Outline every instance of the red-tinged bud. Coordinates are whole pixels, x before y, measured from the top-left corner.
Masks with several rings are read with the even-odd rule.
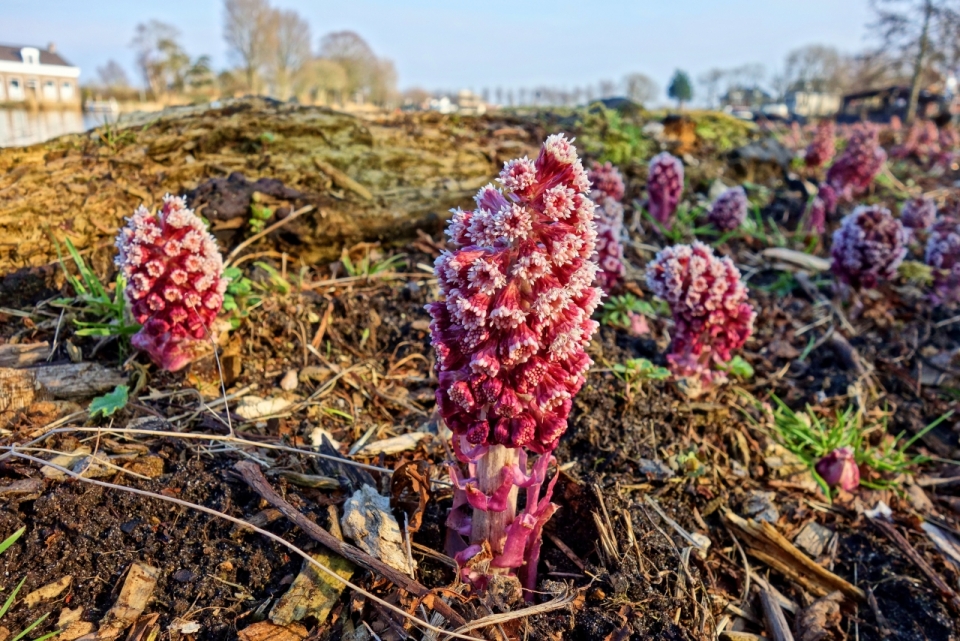
[[[859,468],[855,460],[852,448],[848,447],[843,447],[834,450],[819,460],[814,468],[829,486],[834,487],[840,486],[843,490],[850,492],[854,490],[859,486],[860,478]]]
[[[875,289],[882,281],[893,279],[906,253],[906,236],[901,223],[890,214],[889,210],[878,206],[859,206],[841,221],[840,227],[834,232],[831,252],[832,258],[831,268],[836,277],[853,288]]]
[[[732,231],[740,227],[745,220],[748,212],[748,202],[746,193],[743,187],[738,186],[724,191],[713,204],[708,215],[710,222],[720,230],[726,232]]]
[[[842,154],[836,159],[827,172],[826,181],[836,192],[837,196],[849,201],[865,192],[881,170],[886,160],[886,153],[879,144],[879,130],[876,125],[869,123],[862,123],[854,126],[846,147]]]
[[[674,214],[679,204],[683,190],[684,170],[681,161],[667,152],[662,152],[653,158],[649,164],[647,184],[648,198],[648,213],[662,225],[669,228]]]
[[[193,360],[203,351],[204,343],[213,339],[213,325],[222,306],[226,282],[223,276],[222,259],[215,242],[200,219],[185,205],[183,199],[166,195],[159,211],[154,215],[141,206],[128,221],[127,225],[119,234],[116,242],[119,252],[116,263],[128,281],[124,293],[135,320],[143,325],[142,329],[130,339],[134,347],[146,352],[157,365],[170,371],[179,370]]]
[[[624,209],[620,202],[624,193],[624,185],[622,177],[618,169],[608,162],[604,165],[595,164],[589,174],[594,189],[589,196],[595,203],[595,218],[597,225],[596,253],[593,258],[600,268],[597,274],[597,283],[604,292],[609,292],[620,284],[625,273],[622,244]]]
[[[833,119],[826,119],[819,122],[813,140],[807,148],[804,157],[806,166],[814,168],[823,166],[833,158],[836,150],[836,128]]]
[[[926,247],[925,262],[934,269],[934,285],[931,297],[934,304],[955,304],[960,302],[960,221],[952,217],[946,216],[935,223],[930,231]]]

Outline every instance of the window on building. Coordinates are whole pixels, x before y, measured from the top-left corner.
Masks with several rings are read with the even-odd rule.
[[[68,100],[73,98],[74,94],[74,88],[73,83],[68,81],[64,81],[61,85],[60,94],[62,100]]]
[[[19,78],[13,78],[9,80],[8,89],[8,95],[10,100],[23,100],[23,87]]]
[[[57,89],[56,82],[52,80],[48,80],[43,83],[43,96],[44,100],[51,101],[57,100]]]

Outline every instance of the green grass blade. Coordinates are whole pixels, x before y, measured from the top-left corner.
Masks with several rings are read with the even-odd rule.
[[[47,619],[50,613],[46,613],[39,618],[30,625],[16,636],[9,641],[18,641],[27,635],[31,631],[45,620]]]
[[[15,600],[17,595],[25,581],[27,577],[24,577],[13,591],[8,597],[0,609],[0,621],[9,609]]]
[[[27,526],[23,526],[18,530],[11,535],[6,539],[0,543],[0,554],[1,554],[20,538],[25,531]]]

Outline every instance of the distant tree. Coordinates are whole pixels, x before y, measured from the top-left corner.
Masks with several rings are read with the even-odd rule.
[[[659,95],[660,89],[656,82],[646,75],[641,73],[635,73],[625,76],[622,82],[625,95],[635,101],[641,104],[646,104],[655,101]]]
[[[212,68],[210,55],[202,55],[192,62],[186,71],[184,80],[186,87],[195,90],[213,86],[216,81]]]
[[[599,93],[601,99],[613,97],[617,90],[617,86],[615,82],[608,80],[601,80],[598,85]]]
[[[392,61],[385,59],[378,59],[371,78],[371,82],[369,90],[369,98],[372,103],[381,106],[386,106],[393,103],[396,95],[397,77],[396,67]]]
[[[727,75],[727,71],[723,69],[713,68],[702,74],[698,78],[698,82],[704,89],[708,106],[714,107],[717,103],[717,99],[720,94],[720,85]]]
[[[224,38],[228,46],[229,54],[235,58],[243,69],[248,91],[255,93],[257,89],[257,79],[269,56],[275,23],[275,13],[266,0],[224,0]]]
[[[846,67],[844,58],[836,48],[822,45],[809,45],[791,51],[787,54],[781,76],[774,81],[778,88],[783,92],[799,89],[815,91],[841,91],[845,83],[845,75]]]
[[[374,77],[378,74],[378,60],[372,49],[364,39],[356,33],[351,31],[341,31],[327,34],[320,40],[320,56],[337,63],[345,70],[347,78],[347,85],[346,90],[350,99],[355,99],[358,95],[369,94],[374,81]]]
[[[269,42],[271,53],[268,63],[277,99],[286,100],[297,93],[295,85],[301,71],[312,57],[310,28],[308,23],[294,10],[276,10],[271,17],[270,26],[271,26]]]
[[[111,58],[104,66],[96,68],[97,73],[100,84],[106,87],[110,88],[129,87],[129,80],[125,71],[121,65]]]
[[[136,50],[136,60],[146,86],[156,98],[160,98],[167,92],[169,82],[168,73],[172,63],[167,58],[172,53],[176,53],[179,48],[177,41],[180,35],[178,30],[173,26],[157,20],[137,24],[134,38],[131,44]]]
[[[342,104],[345,100],[348,84],[347,73],[341,65],[334,61],[322,58],[316,58],[307,63],[301,73],[303,79],[301,92],[313,100],[322,104],[328,105],[337,103]]]
[[[915,117],[920,90],[930,72],[942,76],[951,67],[955,67],[960,57],[960,43],[957,38],[960,27],[960,2],[956,0],[870,0],[875,19],[869,26],[880,42],[880,50],[890,57],[902,68],[908,70],[910,79],[910,94],[906,117],[909,122]],[[938,72],[938,65],[942,71]]]
[[[678,109],[682,110],[684,102],[689,102],[693,96],[693,88],[689,77],[687,73],[681,70],[677,70],[671,80],[668,90],[668,96],[678,102]]]

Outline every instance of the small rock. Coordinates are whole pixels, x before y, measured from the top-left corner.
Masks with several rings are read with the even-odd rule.
[[[191,581],[196,577],[195,573],[188,569],[180,569],[171,576],[176,581],[180,583],[186,583]]]
[[[773,504],[774,492],[753,491],[748,494],[747,499],[744,505],[744,513],[759,521],[766,521],[774,525],[778,520],[780,515],[777,507]]]
[[[409,566],[399,526],[391,511],[389,498],[378,494],[372,486],[364,485],[351,496],[344,505],[344,514],[341,521],[344,534],[354,540],[361,549],[391,566],[405,573],[411,574],[413,569]]]
[[[640,473],[646,475],[648,479],[665,480],[674,477],[673,471],[662,461],[639,458],[638,463]]]
[[[91,452],[90,448],[86,446],[77,447],[72,453],[59,455],[49,460],[50,463],[66,469],[72,469],[75,463],[87,456],[89,456]],[[47,466],[41,467],[41,473],[44,477],[54,479],[62,479],[66,478],[66,474],[57,469]]]
[[[84,457],[72,465],[72,471],[86,478],[99,478],[109,476],[116,473],[116,469],[110,466],[111,464],[109,457],[102,453],[96,454]]]
[[[290,392],[296,390],[298,385],[298,374],[297,370],[288,370],[280,382],[280,386],[282,390]]]
[[[136,527],[142,523],[142,519],[134,519],[121,524],[120,528],[122,532],[129,535],[133,533],[136,529]]]
[[[811,557],[816,558],[822,555],[824,550],[834,535],[833,531],[815,522],[809,522],[797,535],[793,543],[808,553]]]

